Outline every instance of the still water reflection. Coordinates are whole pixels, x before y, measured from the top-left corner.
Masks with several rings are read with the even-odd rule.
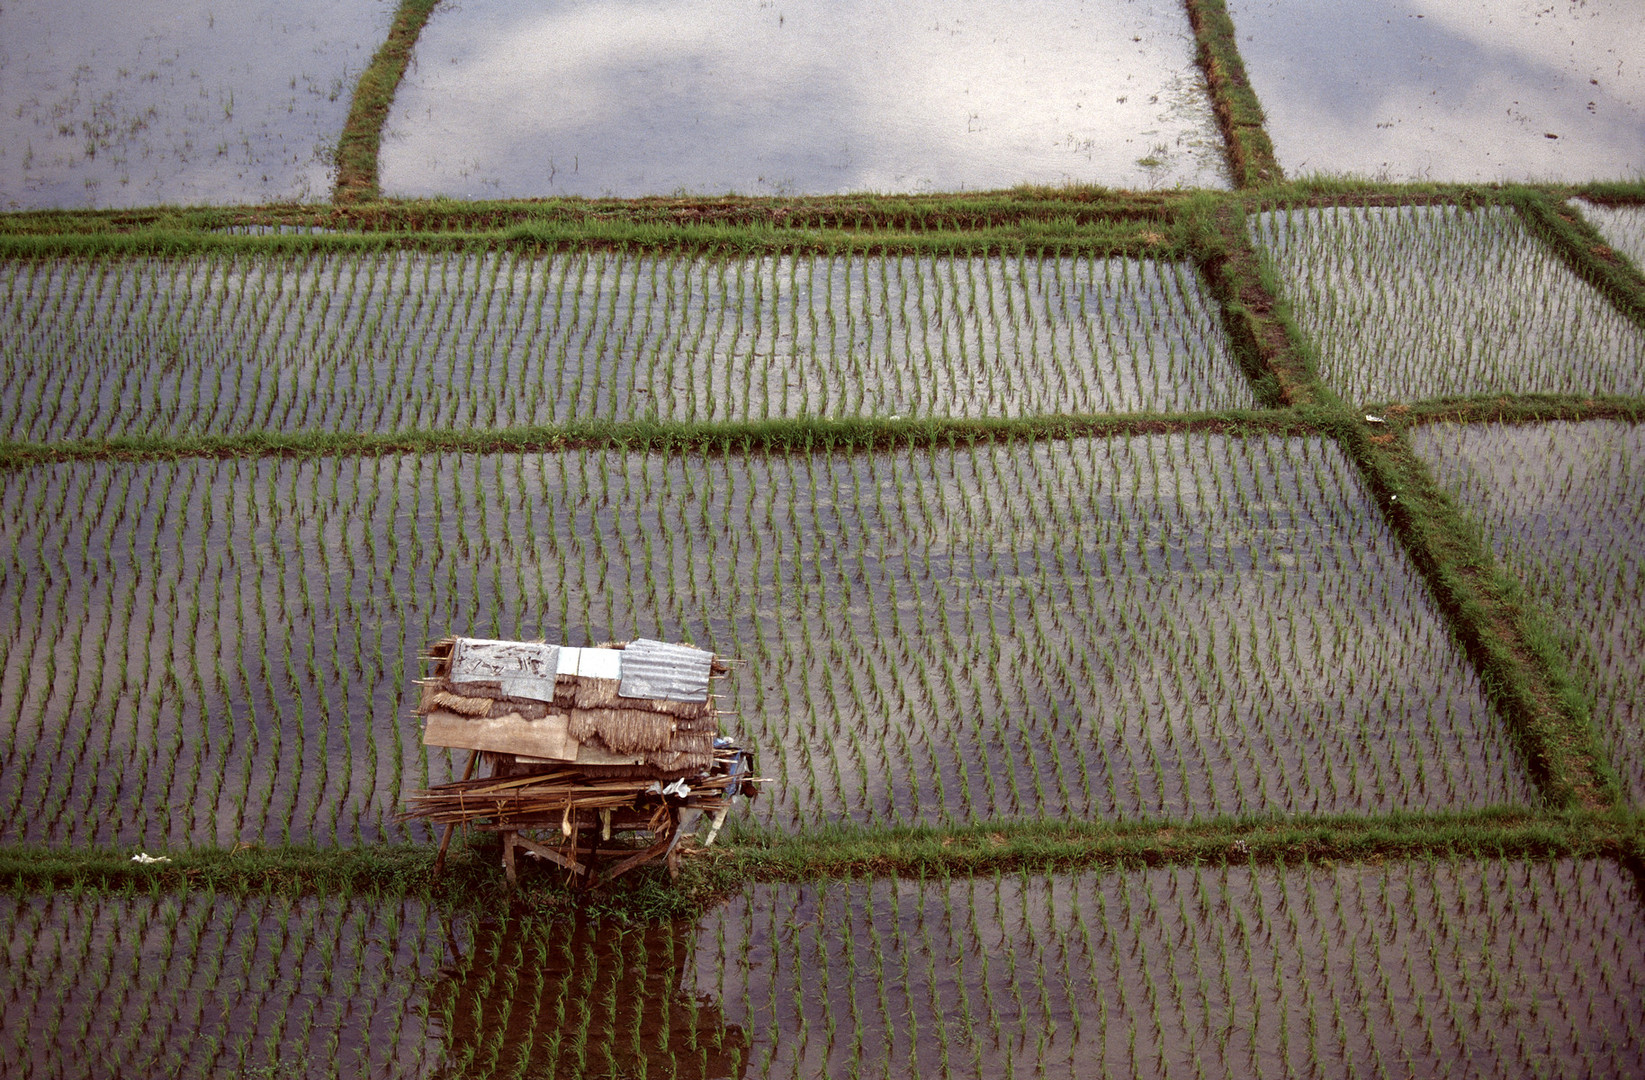
[[[1637,0],[1609,4],[1578,0],[1228,0],[1241,54],[1264,109],[1281,166],[1288,174],[1349,173],[1378,178],[1443,181],[1627,179],[1645,174],[1645,5]]]
[[[920,0],[895,6],[854,0],[573,0],[550,5],[516,2],[438,6],[421,39],[389,120],[382,156],[384,191],[394,195],[494,196],[811,193],[980,189],[1030,183],[1091,182],[1126,186],[1226,186],[1220,145],[1180,3],[1095,0],[1003,5],[983,0]]]
[[[326,199],[332,180],[330,157],[340,136],[355,80],[388,30],[392,0],[300,0],[212,3],[207,0],[6,0],[0,7],[0,210]]]

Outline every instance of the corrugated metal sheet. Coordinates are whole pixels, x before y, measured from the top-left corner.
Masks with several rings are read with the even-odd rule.
[[[706,702],[713,654],[703,650],[646,639],[637,639],[621,651],[621,682],[618,693],[624,697],[647,698],[691,702]]]
[[[452,653],[449,680],[455,684],[474,682],[498,682],[505,695],[547,702],[553,702],[556,673],[559,666],[559,647],[551,644],[466,638],[456,638]]]

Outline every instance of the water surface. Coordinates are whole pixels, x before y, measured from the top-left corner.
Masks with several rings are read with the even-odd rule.
[[[551,4],[516,2],[438,6],[423,33],[387,124],[382,160],[384,188],[393,195],[498,196],[909,192],[1088,182],[1127,187],[1226,186],[1224,162],[1185,14],[1177,3],[1080,0],[1004,5],[977,0],[880,4],[859,0],[572,0]]]
[[[385,36],[395,6],[388,0],[290,0],[285,3],[136,0],[9,0],[0,7],[0,210],[19,209],[324,200],[332,183],[331,158],[346,116],[355,80]]]
[[[1441,181],[1630,179],[1645,173],[1645,7],[1637,2],[1591,3],[1584,0],[1228,0],[1241,54],[1265,113],[1281,167],[1291,176],[1312,173],[1352,174],[1374,178]]]

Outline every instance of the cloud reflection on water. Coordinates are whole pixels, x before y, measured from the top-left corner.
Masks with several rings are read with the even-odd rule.
[[[887,6],[858,1],[757,0],[574,0],[556,5],[508,4],[436,8],[389,121],[383,152],[384,189],[394,195],[541,195],[748,194],[975,189],[1034,183],[1092,182],[1132,186],[1227,186],[1216,131],[1197,69],[1186,18],[1177,4],[1075,0],[1002,8],[976,0]]]
[[[1645,3],[1509,0],[1229,0],[1240,50],[1265,111],[1282,168],[1289,174],[1349,173],[1378,178],[1456,181],[1625,179],[1645,172]]]

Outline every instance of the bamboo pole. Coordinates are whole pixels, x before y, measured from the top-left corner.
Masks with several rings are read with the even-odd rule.
[[[456,822],[450,822],[445,827],[438,850],[436,861],[433,871],[432,880],[437,881],[443,872],[448,848],[456,826]],[[462,780],[467,781],[471,776],[478,760],[479,750],[472,750],[463,773]]]

